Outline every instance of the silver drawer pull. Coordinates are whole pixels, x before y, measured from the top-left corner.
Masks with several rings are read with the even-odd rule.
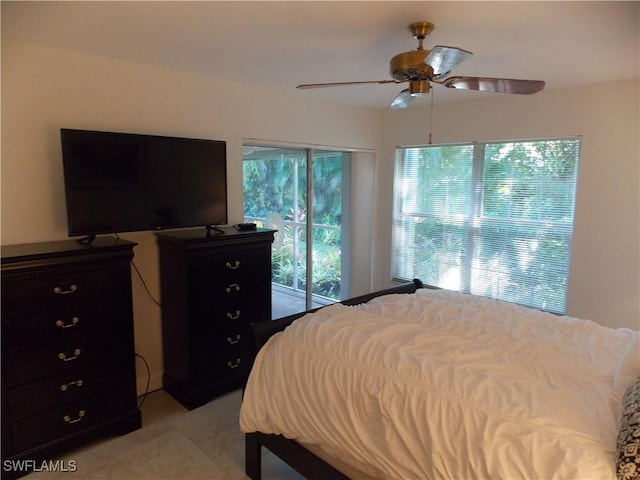
[[[62,392],[67,391],[70,386],[82,387],[83,383],[83,381],[82,379],[78,379],[78,380],[65,384],[60,385],[60,387],[59,387]]]
[[[227,361],[227,366],[231,369],[237,368],[240,364],[241,360],[240,358],[237,358],[235,362],[236,363],[229,361],[228,363]]]
[[[70,285],[70,286],[68,290],[64,290],[60,287],[54,287],[53,291],[55,294],[62,295],[70,294],[76,292],[78,289],[77,285],[74,284]]]
[[[227,337],[226,341],[230,344],[232,345],[236,344],[240,342],[241,335],[239,334],[238,334],[234,337],[236,338],[231,337]]]
[[[85,410],[80,410],[78,413],[78,417],[74,419],[72,419],[70,415],[66,415],[63,417],[63,421],[69,424],[70,424],[76,423],[82,420],[86,413]]]
[[[61,320],[57,320],[56,322],[56,326],[64,329],[69,328],[76,326],[79,322],[79,317],[72,317],[71,322],[66,324]]]
[[[231,312],[226,313],[226,317],[229,319],[234,320],[239,318],[240,316],[240,310],[236,310],[235,314],[229,313]]]
[[[58,354],[58,359],[59,359],[66,362],[74,360],[78,358],[82,350],[78,348],[74,350],[74,356],[70,357],[66,357],[65,353],[62,353],[62,352]]]
[[[232,265],[230,262],[226,262],[226,267],[232,270],[238,269],[240,266],[240,261],[236,260],[235,261]]]
[[[238,291],[240,290],[240,286],[238,284],[234,283],[235,284],[232,284],[227,287],[226,288],[226,292],[229,293],[233,291],[237,292]]]

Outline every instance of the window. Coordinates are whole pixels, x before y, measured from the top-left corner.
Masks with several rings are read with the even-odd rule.
[[[253,145],[246,144],[243,149],[243,187],[245,220],[278,230],[273,247],[272,259],[274,296],[274,318],[337,301],[346,295],[348,290],[344,280],[348,257],[349,202],[350,152],[302,148]]]
[[[558,313],[565,313],[571,247],[580,141],[576,138],[533,141],[516,141],[398,148],[395,169],[392,271],[394,278],[405,280],[418,278],[431,285],[490,297]]]

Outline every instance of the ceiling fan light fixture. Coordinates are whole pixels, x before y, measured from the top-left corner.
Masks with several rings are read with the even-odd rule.
[[[419,97],[427,95],[431,91],[431,86],[429,82],[425,80],[416,80],[410,82],[409,89],[410,95],[413,97]]]

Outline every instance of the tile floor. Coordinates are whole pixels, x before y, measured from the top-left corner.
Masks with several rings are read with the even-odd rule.
[[[148,395],[142,407],[143,428],[121,437],[112,437],[92,444],[68,454],[62,459],[68,466],[72,460],[78,468],[74,473],[34,472],[25,477],[29,480],[58,479],[96,480],[103,479],[134,480],[139,479],[170,480],[177,479],[244,480],[248,478],[244,474],[244,437],[238,426],[238,416],[241,399],[240,390],[222,396],[199,408],[189,411],[161,389]],[[299,480],[303,478],[269,452],[265,452],[263,460],[263,480]]]

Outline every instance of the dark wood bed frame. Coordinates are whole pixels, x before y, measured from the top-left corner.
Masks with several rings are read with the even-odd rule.
[[[253,480],[261,480],[261,469],[262,447],[266,448],[276,455],[306,478],[312,480],[316,479],[349,480],[347,476],[297,442],[278,435],[255,432],[245,434],[245,473]],[[318,308],[268,322],[251,325],[254,341],[254,347],[253,358],[272,335],[283,330],[297,319],[309,313],[320,310]],[[379,291],[339,302],[345,305],[355,305],[367,302],[372,299],[383,295],[394,294],[410,294],[421,288],[434,288],[424,285],[420,280],[414,279],[413,281]]]

